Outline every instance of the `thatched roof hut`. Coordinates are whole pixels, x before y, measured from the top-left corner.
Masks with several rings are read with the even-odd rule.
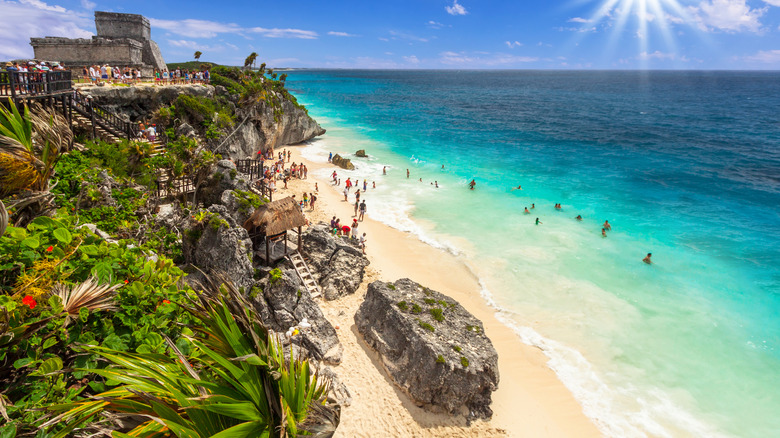
[[[306,224],[306,220],[301,211],[299,205],[292,196],[283,199],[267,203],[257,208],[250,218],[246,220],[243,226],[249,233],[253,230],[263,230],[266,236],[273,236],[288,230],[294,229],[302,226]]]
[[[243,226],[249,233],[250,237],[265,236],[265,262],[268,266],[275,261],[284,257],[290,253],[287,240],[287,231],[298,228],[298,244],[292,252],[299,250],[302,245],[301,235],[303,225],[306,225],[306,220],[302,213],[299,205],[292,196],[283,199],[267,203],[257,208],[250,218],[246,220]],[[282,236],[284,240],[284,251],[277,251],[276,246],[271,247],[271,242],[281,240]]]

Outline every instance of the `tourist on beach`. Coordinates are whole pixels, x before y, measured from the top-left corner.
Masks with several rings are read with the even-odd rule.
[[[359,203],[360,197],[360,189],[357,189],[355,196],[356,197],[356,201],[358,201]]]
[[[363,181],[363,191],[365,192],[367,189],[367,181],[365,178]]]
[[[605,220],[603,226],[607,231],[611,231],[611,226],[608,221],[609,220]]]
[[[303,204],[304,206],[308,206],[308,196],[307,192],[304,192],[303,195],[302,200],[303,198]]]
[[[525,206],[524,211],[523,213],[526,214],[530,214],[530,212],[527,206],[526,208]]]
[[[365,249],[367,240],[366,235],[364,232],[360,238],[359,246],[362,250],[363,254],[365,254]]]
[[[314,193],[310,193],[310,210],[314,210],[314,206],[317,199],[317,198]]]
[[[359,210],[360,213],[358,219],[361,221],[363,221],[367,208],[365,201],[366,200],[363,200],[360,205]]]
[[[438,183],[438,181],[434,181],[435,188],[439,188]]]
[[[383,166],[383,175],[386,175],[386,166]]]
[[[472,181],[468,184],[471,190],[474,190],[474,188],[476,184],[475,180],[473,178]]]
[[[410,174],[408,167],[406,170],[407,175],[407,179],[409,178]]]
[[[375,189],[376,187],[375,181],[372,182],[373,187],[371,188]]]
[[[537,225],[542,224],[539,219],[538,216],[535,221],[535,225]]]
[[[357,240],[358,238],[358,224],[357,220],[353,220],[353,222],[351,232],[351,239]]]
[[[149,141],[154,142],[156,137],[156,124],[154,124],[147,128],[147,136],[149,140]]]
[[[333,161],[332,160],[333,155],[331,151],[329,154],[328,161],[329,163]]]
[[[576,220],[580,221],[584,220],[583,219],[581,215],[577,215],[575,218]]]
[[[345,188],[343,192],[344,196],[344,201],[348,201],[348,196],[349,192],[347,188]]]
[[[336,226],[336,216],[333,216],[330,222],[330,225],[331,229],[335,228]]]
[[[605,228],[602,228],[602,237],[607,237],[606,230]]]
[[[354,212],[353,216],[357,218],[359,206],[360,204],[358,200],[357,199],[354,205]]]
[[[340,219],[336,219],[335,226],[336,232],[338,233],[342,232],[341,231]]]
[[[345,236],[349,236],[351,228],[348,226],[345,225],[341,227],[341,235]]]
[[[315,192],[318,192],[318,185],[315,181]]]
[[[643,260],[644,263],[648,264],[652,264],[651,258],[652,254],[651,253],[647,253],[646,257]]]

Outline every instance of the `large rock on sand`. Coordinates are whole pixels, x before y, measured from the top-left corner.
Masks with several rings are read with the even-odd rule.
[[[354,293],[362,282],[366,267],[369,263],[368,259],[346,238],[335,236],[330,232],[328,226],[324,224],[318,224],[308,228],[303,234],[304,249],[309,258],[308,265],[314,277],[320,285],[325,299],[334,300],[340,297]]]
[[[482,323],[450,297],[423,287],[407,278],[394,283],[374,282],[369,285],[366,297],[355,316],[356,325],[367,344],[380,354],[383,364],[393,381],[419,405],[431,410],[463,415],[469,418],[488,418],[492,417],[491,395],[497,388],[499,379],[497,353],[484,332]]]

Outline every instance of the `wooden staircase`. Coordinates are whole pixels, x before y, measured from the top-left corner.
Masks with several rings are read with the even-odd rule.
[[[287,256],[288,260],[292,263],[295,270],[310,294],[314,298],[321,296],[321,290],[319,285],[313,277],[299,250]]]

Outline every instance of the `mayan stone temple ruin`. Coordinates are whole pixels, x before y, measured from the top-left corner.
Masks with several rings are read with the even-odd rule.
[[[114,66],[128,67],[140,69],[144,76],[151,76],[154,68],[163,70],[166,66],[158,46],[150,37],[150,24],[148,19],[140,15],[95,11],[96,35],[89,39],[73,39],[60,37],[30,38],[36,59],[56,60],[71,68],[76,68],[86,65],[99,65],[108,64]]]

